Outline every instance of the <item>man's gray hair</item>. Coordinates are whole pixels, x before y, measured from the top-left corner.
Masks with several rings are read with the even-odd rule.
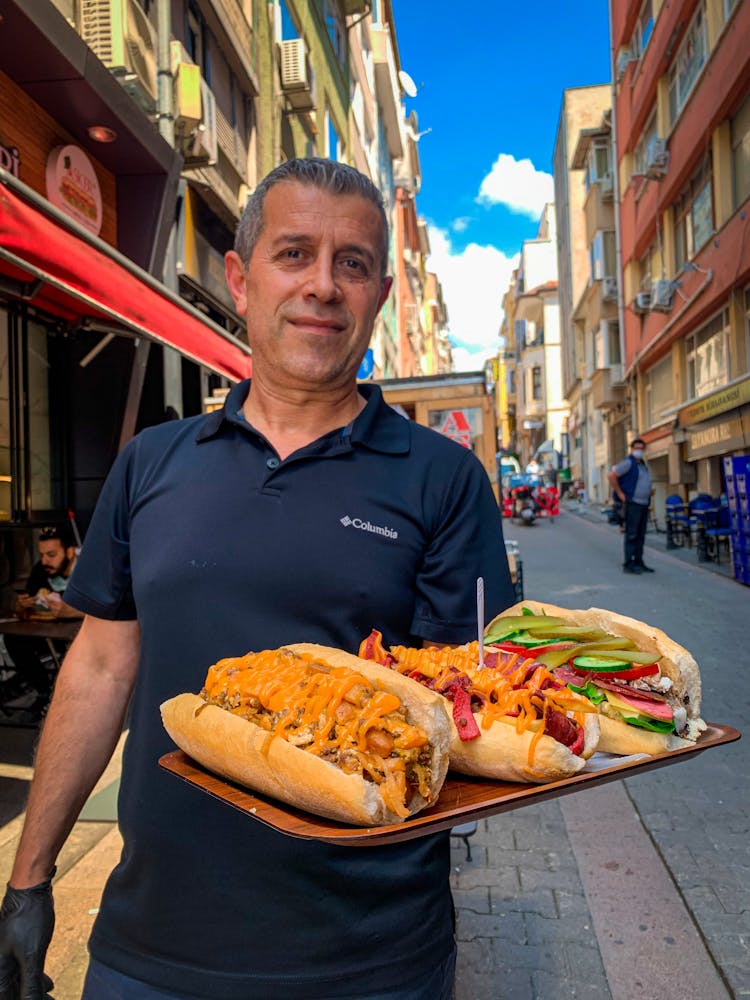
[[[387,218],[381,193],[370,179],[351,166],[325,158],[311,157],[292,159],[284,162],[273,170],[261,181],[248,200],[235,234],[234,248],[246,268],[263,229],[265,197],[271,188],[282,182],[295,182],[310,185],[333,194],[356,195],[368,200],[377,208],[382,222],[381,277],[386,275],[389,239]]]

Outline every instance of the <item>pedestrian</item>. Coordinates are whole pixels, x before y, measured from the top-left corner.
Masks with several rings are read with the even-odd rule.
[[[473,452],[400,416],[385,404],[377,384],[357,384],[356,375],[391,284],[386,274],[388,231],[381,196],[368,179],[344,164],[314,159],[286,161],[259,184],[248,203],[226,262],[228,284],[253,349],[253,378],[232,387],[222,410],[145,429],[122,450],[106,482],[66,597],[87,616],[63,665],[42,736],[25,824],[0,921],[0,983],[19,962],[22,976],[39,978],[53,918],[50,882],[57,853],[117,741],[130,702],[118,811],[125,849],[105,888],[92,934],[84,1000],[209,1000],[376,998],[383,1000],[435,1000],[450,997],[455,959],[447,832],[362,850],[288,837],[195,790],[158,767],[159,756],[174,748],[159,722],[159,703],[182,691],[200,691],[208,666],[220,658],[307,640],[356,652],[361,639],[377,626],[388,644],[460,644],[476,636],[476,578],[484,577],[487,620],[514,602],[499,513],[487,475]]]
[[[527,465],[525,470],[527,474],[537,476],[541,473],[541,467],[539,463],[535,457],[533,457]]]
[[[648,520],[648,515],[651,499],[651,478],[644,456],[646,445],[642,439],[636,437],[631,443],[629,455],[611,469],[609,479],[615,496],[619,498],[624,507],[624,556],[623,571],[632,574],[651,573],[655,570],[643,563],[643,551]]]

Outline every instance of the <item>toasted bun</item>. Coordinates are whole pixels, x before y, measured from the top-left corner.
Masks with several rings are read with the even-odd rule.
[[[404,821],[386,806],[376,785],[357,774],[347,774],[329,762],[296,747],[283,738],[276,738],[254,724],[214,705],[208,705],[197,695],[181,694],[161,705],[162,720],[169,735],[182,750],[213,772],[296,807],[328,818],[363,826],[394,824]],[[432,772],[432,802],[436,799],[447,772],[450,723],[442,698],[379,666],[337,650],[311,644],[299,644],[287,647],[297,653],[310,652],[331,665],[349,666],[382,688],[399,696],[409,720],[425,729],[433,749]],[[408,805],[412,815],[428,803],[417,794]]]
[[[599,716],[595,713],[587,713],[584,722],[584,749],[581,756],[573,754],[570,749],[549,736],[543,735],[537,740],[530,763],[528,754],[535,734],[532,730],[517,732],[513,720],[497,721],[488,729],[483,729],[481,715],[475,712],[475,719],[481,731],[481,736],[471,741],[462,741],[453,722],[450,749],[450,767],[462,773],[493,779],[523,783],[541,784],[572,776],[583,769],[586,759],[591,756],[597,747],[599,736]]]
[[[652,732],[602,714],[600,718],[600,738],[598,748],[602,752],[626,755],[642,753],[653,755],[693,745],[692,741],[670,734]]]
[[[599,628],[617,636],[632,639],[639,649],[657,654],[660,673],[672,681],[671,692],[676,703],[684,707],[687,714],[687,738],[693,742],[707,726],[700,717],[701,695],[701,681],[698,665],[690,653],[671,639],[661,630],[644,622],[603,609],[572,610],[532,600],[525,600],[508,609],[498,616],[495,621],[507,616],[520,615],[524,607],[536,614],[544,613],[561,618],[575,625]],[[623,727],[629,731],[636,728],[623,723]],[[659,736],[643,730],[646,736]],[[600,742],[600,749],[606,749]]]

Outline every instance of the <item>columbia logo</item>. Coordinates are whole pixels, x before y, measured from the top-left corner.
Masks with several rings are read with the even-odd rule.
[[[352,526],[356,529],[365,531],[383,536],[390,539],[398,539],[398,532],[390,527],[374,525],[368,520],[364,521],[359,518],[351,518],[348,514],[340,518],[340,523],[346,527]]]

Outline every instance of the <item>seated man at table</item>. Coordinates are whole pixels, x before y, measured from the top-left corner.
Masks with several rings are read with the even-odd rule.
[[[63,595],[76,561],[76,549],[72,535],[68,528],[61,527],[42,528],[38,544],[39,560],[32,569],[23,592],[18,594],[13,612],[19,617],[32,617],[39,610],[50,612],[55,618],[83,618],[82,614],[64,602]]]
[[[77,551],[71,534],[66,528],[50,527],[40,531],[38,545],[39,561],[33,566],[24,590],[16,596],[14,612],[19,618],[32,620],[36,618],[81,619],[83,615],[65,602],[63,597],[66,586],[76,560]],[[68,641],[59,639],[49,639],[33,636],[4,635],[5,647],[16,669],[16,675],[5,684],[2,694],[2,703],[5,708],[24,708],[39,716],[44,712],[50,697],[59,662],[67,649]]]

